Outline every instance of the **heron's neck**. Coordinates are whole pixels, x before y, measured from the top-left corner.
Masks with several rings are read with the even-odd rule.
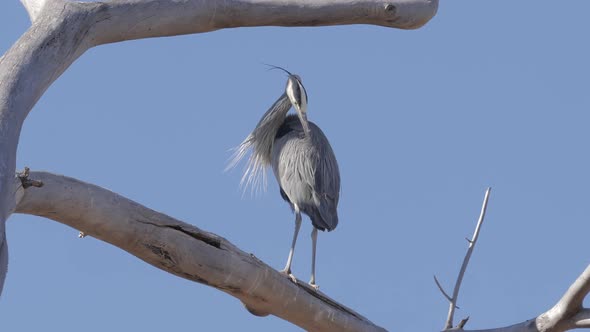
[[[278,130],[284,121],[287,114],[291,107],[290,101],[286,93],[283,93],[278,99],[262,117],[252,134],[255,144],[256,144],[255,151],[265,164],[270,164],[273,143]]]

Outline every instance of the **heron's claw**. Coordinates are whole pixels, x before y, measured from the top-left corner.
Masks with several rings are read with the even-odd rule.
[[[285,270],[278,271],[280,272],[280,273],[285,275],[289,278],[290,278],[292,282],[296,284],[298,283],[296,277],[292,274],[290,270],[285,269]]]
[[[309,285],[310,286],[316,291],[319,291],[319,285],[315,284],[315,282],[310,282]]]

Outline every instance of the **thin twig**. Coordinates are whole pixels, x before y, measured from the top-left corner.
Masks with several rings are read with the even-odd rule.
[[[491,189],[492,188],[488,187],[485,194],[479,218],[472,238],[469,242],[469,246],[461,267],[455,286],[451,300],[449,306],[449,310],[447,319],[444,330],[452,328],[453,324],[453,318],[456,305],[458,298],[459,290],[468,264],[479,235],[480,229],[484,219],[487,207],[489,196]]]
[[[459,324],[458,323],[457,328],[462,329],[463,329],[463,328],[468,321],[470,317],[469,316],[461,320]]]
[[[437,286],[445,298],[450,302],[452,301],[452,299],[445,291],[439,282],[435,274],[434,276],[434,280]]]

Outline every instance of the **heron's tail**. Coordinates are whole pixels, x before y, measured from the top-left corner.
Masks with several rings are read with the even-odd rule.
[[[324,194],[325,195],[314,195],[315,207],[314,211],[317,211],[313,217],[310,215],[312,222],[317,229],[331,231],[335,229],[338,225],[337,202],[335,199]]]

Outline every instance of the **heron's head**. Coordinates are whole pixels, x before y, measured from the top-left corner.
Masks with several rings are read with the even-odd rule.
[[[295,109],[297,113],[303,128],[306,134],[310,132],[309,125],[307,119],[307,94],[305,89],[301,82],[301,78],[297,75],[289,74],[288,80],[286,88],[286,93],[291,103]]]
[[[304,130],[307,135],[310,131],[309,126],[307,119],[307,102],[308,104],[307,94],[305,88],[302,83],[300,76],[292,73],[281,67],[276,66],[267,64],[272,69],[278,69],[283,71],[288,74],[288,79],[286,87],[286,93],[292,105],[295,109]]]

